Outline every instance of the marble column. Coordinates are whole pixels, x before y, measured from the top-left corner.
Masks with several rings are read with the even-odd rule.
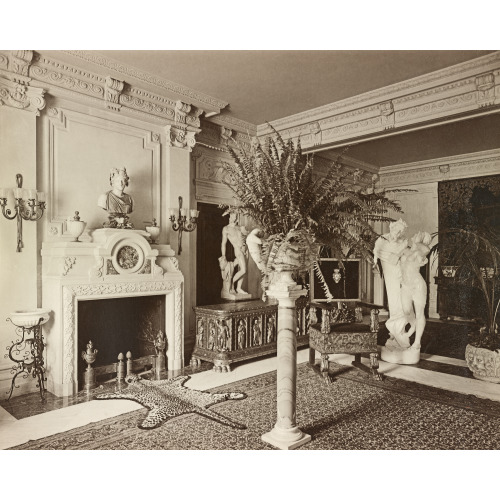
[[[283,275],[279,282],[270,285],[268,292],[268,297],[278,299],[278,319],[277,352],[278,365],[277,370],[277,420],[273,429],[262,436],[262,440],[279,449],[291,450],[301,446],[311,440],[311,436],[301,431],[296,424],[296,390],[297,368],[297,346],[296,341],[297,321],[295,303],[296,299],[308,293],[299,286],[291,278],[289,274],[282,273]]]

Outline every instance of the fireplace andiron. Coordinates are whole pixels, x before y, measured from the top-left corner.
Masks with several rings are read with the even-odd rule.
[[[154,343],[156,354],[154,359],[153,374],[155,380],[160,380],[168,378],[168,374],[166,368],[166,359],[165,350],[167,342],[165,333],[162,331],[160,329]]]
[[[88,365],[84,373],[84,390],[89,391],[97,386],[94,369],[91,365],[95,362],[98,350],[93,348],[93,344],[90,339],[87,345],[86,351],[82,351],[82,358]]]

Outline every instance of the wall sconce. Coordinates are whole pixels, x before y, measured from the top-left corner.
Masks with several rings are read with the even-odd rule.
[[[188,222],[187,219],[187,209],[182,208],[182,198],[183,197],[179,196],[179,208],[169,208],[170,216],[169,218],[172,223],[172,229],[175,231],[179,231],[178,244],[178,255],[180,255],[182,250],[182,235],[183,231],[190,232],[194,231],[196,228],[199,211],[192,209],[190,211],[190,217]]]
[[[37,221],[42,217],[46,206],[45,201],[45,192],[38,192],[34,189],[22,189],[23,179],[22,174],[17,174],[16,177],[17,188],[13,189],[14,199],[15,197],[14,214],[10,209],[6,208],[7,200],[11,190],[8,188],[0,188],[0,205],[2,208],[2,212],[5,217],[10,220],[17,219],[17,247],[16,251],[20,253],[24,245],[22,239],[22,220],[33,221]]]

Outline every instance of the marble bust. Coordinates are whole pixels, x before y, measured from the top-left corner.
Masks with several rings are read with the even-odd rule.
[[[110,172],[110,184],[113,188],[105,193],[99,196],[97,205],[108,212],[108,216],[109,222],[104,224],[105,227],[120,228],[129,228],[134,227],[128,221],[128,216],[133,210],[133,198],[123,191],[129,184],[129,177],[125,168],[113,168]]]

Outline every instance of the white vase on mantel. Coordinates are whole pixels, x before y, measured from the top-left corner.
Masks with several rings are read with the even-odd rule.
[[[152,223],[153,224],[145,227],[146,231],[150,236],[151,242],[151,244],[157,244],[157,238],[159,237],[160,233],[160,227],[158,226],[155,218],[153,218]]]
[[[75,215],[72,219],[68,219],[67,224],[67,232],[74,238],[70,241],[79,242],[79,238],[85,230],[87,223],[84,221],[80,220],[79,213],[78,211],[75,211]]]

